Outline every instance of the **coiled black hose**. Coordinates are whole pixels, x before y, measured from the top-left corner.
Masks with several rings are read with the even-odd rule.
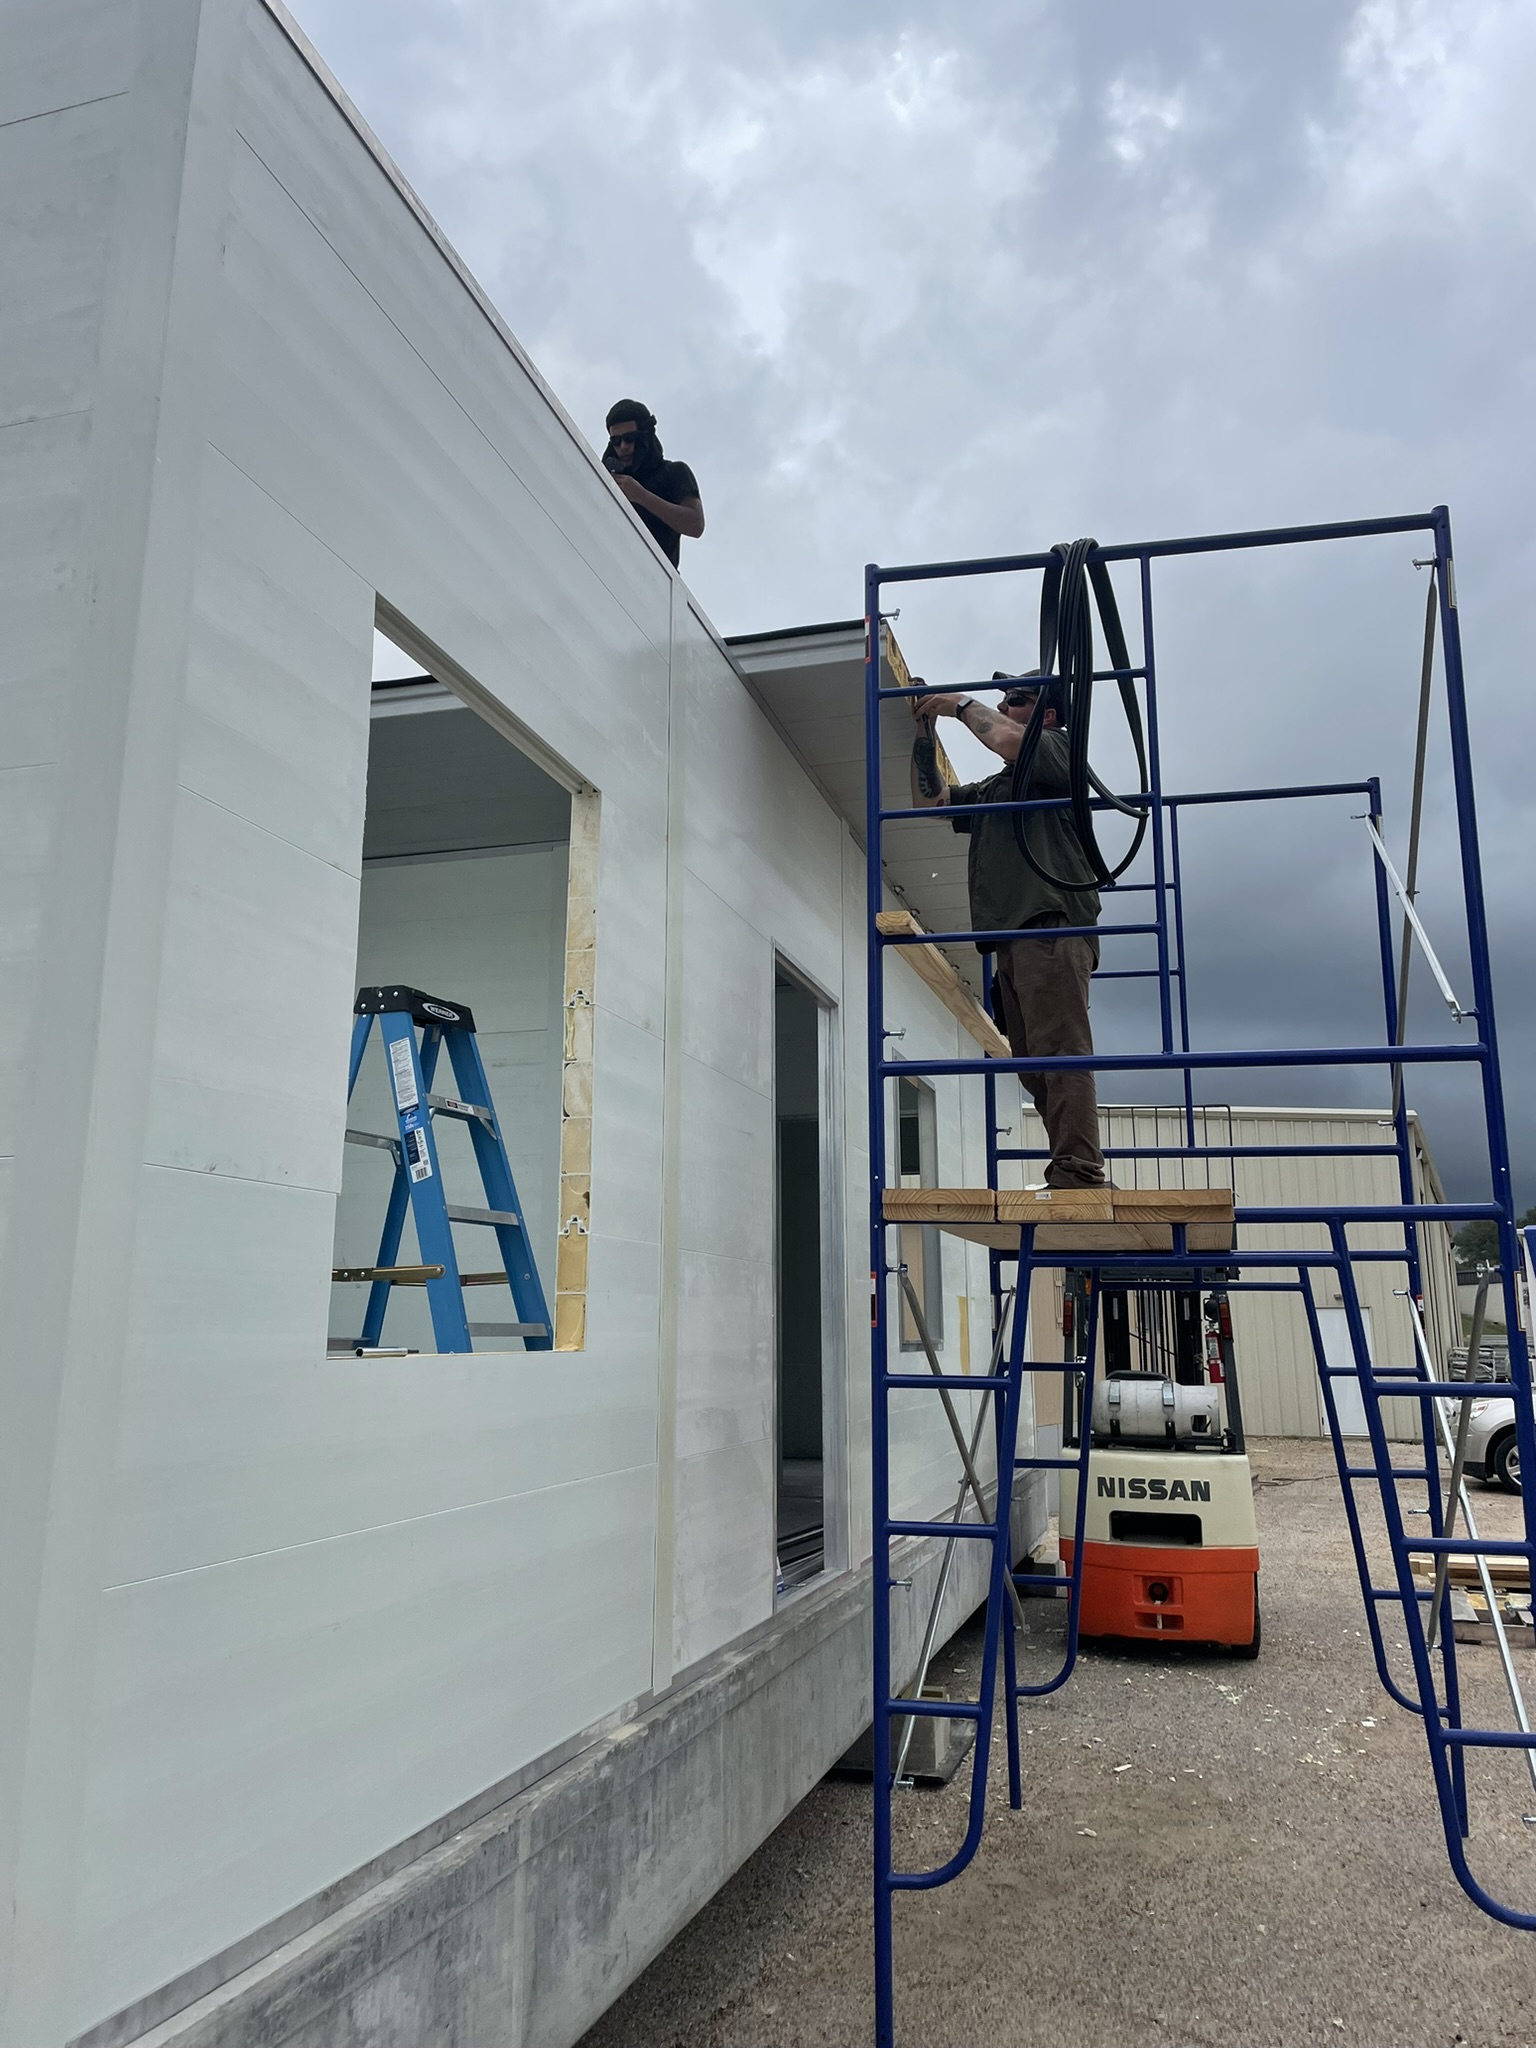
[[[1057,666],[1064,705],[1061,720],[1068,742],[1070,812],[1076,835],[1098,886],[1109,887],[1131,865],[1142,845],[1150,816],[1147,806],[1127,802],[1105,786],[1089,762],[1094,660],[1091,590],[1096,601],[1111,667],[1124,671],[1131,665],[1107,565],[1088,559],[1098,542],[1088,538],[1054,545],[1041,592],[1039,679],[1051,678]],[[1133,839],[1123,859],[1111,869],[1097,841],[1091,800],[1094,793],[1137,823]],[[1014,764],[1010,793],[1014,802],[1024,801],[1044,725],[1047,703],[1042,687]],[[1144,791],[1147,787],[1148,768],[1141,710],[1133,679],[1121,674],[1118,685]],[[1026,837],[1027,812],[1012,813],[1017,845],[1036,875],[1052,886],[1072,890],[1086,886],[1081,879],[1052,876],[1031,850]],[[1033,677],[1012,679],[1027,684]]]

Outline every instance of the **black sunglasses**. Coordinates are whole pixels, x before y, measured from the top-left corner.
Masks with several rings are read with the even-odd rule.
[[[612,447],[633,446],[637,444],[638,436],[635,432],[626,434],[610,434],[608,444]]]

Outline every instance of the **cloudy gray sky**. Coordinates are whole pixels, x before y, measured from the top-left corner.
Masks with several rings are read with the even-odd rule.
[[[666,447],[699,472],[710,530],[685,550],[685,574],[727,634],[857,614],[863,565],[1032,549],[1087,531],[1113,541],[1449,506],[1453,517],[1518,1200],[1536,1202],[1533,855],[1531,412],[1536,390],[1536,10],[1522,0],[1301,0],[1237,7],[1220,0],[969,0],[965,5],[903,0],[299,0],[302,23],[577,419],[596,440],[610,399],[638,394],[657,410]],[[1382,774],[1393,851],[1403,844],[1423,606],[1412,541],[1169,565],[1157,582],[1167,785],[1187,789]],[[1192,1013],[1205,1045],[1348,1042],[1377,1034],[1379,987],[1364,829],[1339,805],[1203,816],[1189,834]],[[897,637],[930,680],[1024,662],[1034,633],[1032,588],[904,591]],[[1465,1001],[1467,972],[1439,714],[1421,908]],[[1434,1150],[1455,1192],[1483,1192],[1475,1101],[1451,1072],[1414,1084]],[[1374,1100],[1369,1082],[1317,1075],[1212,1082],[1237,1098]],[[1146,1044],[1146,994],[1123,982],[1096,998],[1101,1043]],[[1421,972],[1412,1031],[1435,1039],[1456,1032]]]

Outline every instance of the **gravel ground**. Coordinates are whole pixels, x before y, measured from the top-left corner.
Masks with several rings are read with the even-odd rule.
[[[1536,2042],[1536,1941],[1481,1916],[1451,1878],[1418,1722],[1390,1704],[1376,1681],[1328,1446],[1274,1440],[1255,1448],[1265,1646],[1256,1664],[1172,1646],[1087,1649],[1065,1691],[1024,1715],[1024,1811],[1008,1810],[1001,1737],[994,1742],[987,1826],[974,1864],[954,1885],[897,1899],[897,2040],[1005,2048],[1114,2048],[1148,2041],[1182,2048],[1291,2048],[1310,2042],[1376,2048],[1531,2048]],[[825,1780],[583,2040],[582,2048],[865,2048],[872,2036],[869,1786]],[[1536,1835],[1519,1817],[1535,1805],[1518,1764],[1487,1756],[1473,1790],[1472,1864],[1505,1898],[1536,1907]],[[895,1807],[898,1856],[908,1868],[940,1862],[963,1832],[970,1763],[946,1789],[904,1793]],[[1460,1659],[1467,1694],[1504,1724],[1494,1650],[1466,1646]],[[941,1683],[975,1692],[980,1632],[968,1627],[937,1661]],[[1044,1671],[1062,1630],[1059,1605],[1043,1602],[1021,1675]],[[1517,1533],[1518,1501],[1473,1487],[1474,1510],[1485,1534]]]

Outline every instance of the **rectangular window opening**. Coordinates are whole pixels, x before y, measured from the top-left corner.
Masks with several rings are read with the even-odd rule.
[[[827,1452],[837,1436],[837,1197],[830,1102],[833,1009],[782,964],[776,968],[774,1058],[776,1165],[776,1537],[779,1589],[783,1591],[826,1570],[829,1562],[828,1505],[834,1463]]]
[[[933,1089],[923,1080],[901,1078],[896,1085],[898,1185],[905,1188],[938,1187],[936,1109]],[[935,1349],[942,1345],[944,1332],[940,1230],[934,1225],[906,1225],[899,1230],[900,1254]],[[903,1351],[921,1350],[921,1337],[905,1289],[900,1291],[900,1343]]]
[[[464,699],[467,692],[447,662],[430,665],[376,631],[355,987],[410,988],[472,1013],[477,1051],[516,1195],[491,1199],[482,1120],[444,1106],[470,1100],[444,1040],[428,1091],[427,1118],[437,1159],[435,1176],[420,1172],[427,1153],[398,1100],[377,1024],[370,1030],[349,1107],[335,1230],[329,1349],[521,1351],[582,1349],[585,1334],[597,792],[567,785]],[[414,1165],[417,1179],[436,1178],[451,1219],[447,1226],[461,1286],[436,1287],[400,1163]],[[501,1231],[461,1212],[519,1217],[543,1299],[541,1320],[513,1299]],[[466,1327],[444,1334],[461,1300]],[[395,1250],[385,1234],[404,1204]],[[372,1277],[382,1270],[407,1276],[386,1286]]]

